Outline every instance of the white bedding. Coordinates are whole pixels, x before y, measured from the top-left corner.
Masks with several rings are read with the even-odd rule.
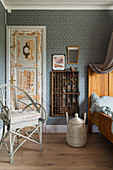
[[[111,118],[112,116],[112,119],[113,120],[113,101],[113,97],[107,96],[100,97],[93,92],[91,96],[91,101],[92,103],[90,111],[91,109],[91,113],[95,112],[99,113],[97,112],[102,112],[110,116]],[[112,122],[111,130],[113,134],[113,121],[112,121]]]

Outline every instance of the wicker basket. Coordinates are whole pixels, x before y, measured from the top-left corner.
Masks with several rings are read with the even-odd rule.
[[[85,124],[86,118],[86,112],[84,115],[84,120],[83,120],[79,118],[77,113],[75,114],[75,118],[72,119],[68,121],[68,113],[66,112],[67,128],[67,142],[70,146],[77,147],[82,147],[86,145],[87,139],[87,129]]]

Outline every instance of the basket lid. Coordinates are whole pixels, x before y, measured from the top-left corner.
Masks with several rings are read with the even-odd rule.
[[[79,124],[83,124],[84,123],[84,119],[83,121],[82,119],[78,117],[78,113],[76,113],[74,118],[70,119],[69,122],[71,124],[77,124],[75,125]]]

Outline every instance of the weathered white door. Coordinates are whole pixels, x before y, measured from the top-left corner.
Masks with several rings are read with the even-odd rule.
[[[45,40],[46,42],[45,33],[45,27],[7,27],[7,83],[12,83],[18,86],[23,89],[37,102],[43,104],[46,108],[46,51],[46,45]],[[18,95],[21,99],[22,95],[18,90],[18,92]]]

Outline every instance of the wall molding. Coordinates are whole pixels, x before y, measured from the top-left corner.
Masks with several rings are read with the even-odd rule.
[[[46,128],[44,132],[51,133],[66,133],[67,131],[67,125],[46,125]],[[98,129],[98,127],[94,125],[92,127],[92,132],[95,132],[93,133],[98,132],[99,132]],[[88,125],[87,124],[87,126],[88,126]]]
[[[43,128],[43,132],[48,133],[66,133],[67,131],[67,125],[46,125],[46,128]],[[92,127],[92,132],[94,133],[99,132],[98,129],[98,127],[94,125]],[[2,134],[2,129],[0,129],[0,139]]]
[[[15,0],[15,3],[12,1],[7,2],[6,0],[0,0],[6,10],[10,13],[12,9],[13,10],[107,10],[111,9],[112,11],[113,7],[113,6],[112,2],[107,1],[107,0],[102,2],[102,1],[95,0],[95,1],[86,0],[84,1],[76,1],[78,0],[72,1],[70,2],[69,0],[61,1],[63,0],[59,1],[52,1],[44,0],[46,1],[39,0],[35,1],[37,0],[32,0],[32,3],[31,0],[28,0],[26,4],[26,0],[21,1]]]
[[[6,10],[7,10],[6,6],[4,2],[4,0],[0,0],[0,1],[5,9]]]

